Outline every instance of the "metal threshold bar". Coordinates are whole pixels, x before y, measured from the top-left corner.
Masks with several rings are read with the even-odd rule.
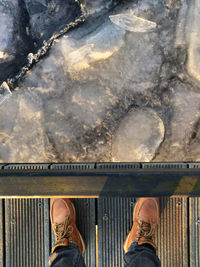
[[[154,196],[200,196],[200,163],[182,163],[175,162],[171,163],[80,163],[34,164],[0,164],[0,198],[34,197],[35,198],[42,197],[42,198],[55,196],[78,197],[92,197],[97,198],[103,196],[125,196],[129,197]]]

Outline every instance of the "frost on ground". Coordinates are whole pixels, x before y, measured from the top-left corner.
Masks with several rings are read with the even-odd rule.
[[[162,121],[156,113],[156,112],[149,108],[145,109],[137,109],[130,111],[128,115],[123,119],[118,129],[114,138],[112,146],[113,160],[121,162],[122,161],[132,162],[139,161],[150,161],[154,156],[156,149],[158,148],[164,137],[164,126]],[[129,153],[126,152],[129,151]]]
[[[23,14],[26,18],[25,34],[21,35],[24,24],[20,24],[18,12],[22,10],[17,0],[8,2],[16,5],[15,12],[8,8],[0,10],[9,17],[0,30],[5,37],[0,40],[0,68],[2,67],[1,82],[13,74],[13,62],[17,64],[16,58],[20,58],[22,63],[22,56],[35,50],[30,46],[28,51],[18,51],[16,35],[18,28],[21,42],[28,40],[37,47],[48,36],[63,27],[62,23],[72,21],[80,15],[80,10],[84,7],[88,15],[86,21],[66,34],[55,42],[48,55],[39,61],[27,74],[24,80],[18,83],[16,90],[0,106],[0,162],[18,162],[131,161],[200,161],[200,87],[198,75],[199,35],[198,27],[200,19],[197,13],[192,21],[192,12],[198,5],[198,0],[192,0],[189,4],[184,0],[151,0],[129,1],[121,3],[116,1],[81,1],[82,7],[79,6],[77,1],[26,1],[23,7]],[[16,31],[12,30],[16,23]],[[66,21],[61,20],[64,16]]]

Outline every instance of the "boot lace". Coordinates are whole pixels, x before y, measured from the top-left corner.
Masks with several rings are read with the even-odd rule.
[[[143,238],[151,240],[155,233],[156,225],[152,222],[148,223],[141,220],[138,220],[137,223],[137,227],[138,231],[137,232],[136,239],[139,240],[141,238]]]
[[[65,221],[59,224],[54,223],[53,228],[55,234],[56,244],[60,243],[65,238],[66,238],[70,241],[72,241],[72,236],[71,236],[73,232],[73,228],[69,223],[71,219],[70,215],[69,217],[67,217]],[[60,230],[61,229],[63,230]]]

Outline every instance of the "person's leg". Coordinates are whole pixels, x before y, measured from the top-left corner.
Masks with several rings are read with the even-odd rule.
[[[85,267],[84,259],[81,254],[83,254],[85,249],[85,245],[80,233],[77,228],[76,223],[76,218],[75,209],[73,205],[69,199],[62,199],[54,198],[56,199],[51,199],[50,204],[50,213],[51,221],[55,236],[56,243],[54,247],[52,248],[52,252],[50,256],[49,263],[51,267]]]
[[[53,254],[51,254],[49,261],[49,265],[52,267],[85,267],[84,259],[83,258],[80,252],[78,247],[73,243],[69,243],[68,247],[60,247],[55,250]]]
[[[160,267],[160,261],[156,254],[156,252],[152,246],[140,245],[139,246],[137,242],[133,242],[129,248],[128,252],[125,254],[124,259],[125,267]]]
[[[155,233],[156,225],[158,224],[159,216],[159,203],[157,198],[140,198],[137,202],[134,210],[133,217],[133,225],[131,230],[125,241],[124,246],[124,250],[126,253],[124,257],[125,267],[161,267],[160,260],[159,260],[156,254],[156,246],[154,242]]]

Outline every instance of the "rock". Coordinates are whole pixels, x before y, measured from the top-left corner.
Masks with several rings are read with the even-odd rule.
[[[122,121],[119,126],[118,130],[113,138],[112,149],[112,153],[113,161],[134,162],[147,162],[151,160],[154,156],[156,151],[163,140],[164,136],[164,125],[161,119],[154,110],[150,109],[135,109],[130,112]]]

